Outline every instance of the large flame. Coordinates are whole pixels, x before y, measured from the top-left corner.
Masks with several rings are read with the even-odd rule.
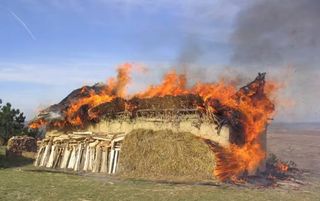
[[[262,148],[259,139],[265,130],[269,119],[271,118],[274,112],[274,106],[269,97],[278,89],[277,83],[269,82],[265,83],[264,79],[255,81],[238,91],[235,85],[222,81],[215,83],[197,83],[189,88],[185,74],[178,74],[174,71],[170,71],[165,75],[161,84],[149,86],[146,90],[132,95],[130,97],[148,98],[158,96],[172,95],[195,94],[201,96],[206,103],[210,106],[210,101],[214,100],[218,100],[220,104],[241,112],[244,115],[241,121],[245,135],[245,143],[241,146],[233,144],[227,147],[222,147],[212,150],[215,152],[217,164],[213,174],[221,180],[234,179],[245,172],[249,172],[254,171],[265,157],[266,153]],[[126,98],[126,88],[131,79],[129,74],[132,69],[132,64],[125,64],[118,67],[118,77],[112,78],[103,86],[103,90],[98,92],[91,90],[88,95],[75,100],[65,112],[65,121],[55,124],[62,126],[67,124],[75,126],[80,126],[84,123],[79,112],[83,106],[89,111],[89,118],[94,119],[96,114],[90,113],[90,109],[103,103],[107,103],[118,97]],[[44,120],[32,122],[30,127],[35,128],[45,124]],[[213,104],[211,108],[214,112],[215,108]],[[86,91],[84,87],[82,91]]]
[[[157,86],[151,86],[144,92],[139,94],[139,96],[144,98],[148,97],[170,95],[193,94],[198,94],[206,101],[213,99],[215,100],[219,100],[222,104],[240,111],[244,114],[245,118],[241,120],[244,127],[245,136],[246,140],[244,145],[240,147],[232,144],[231,146],[215,151],[217,164],[213,174],[221,180],[234,179],[246,171],[251,172],[257,168],[266,155],[260,144],[259,139],[260,135],[265,131],[268,120],[272,117],[274,110],[274,105],[268,98],[279,86],[275,83],[271,82],[265,85],[264,79],[262,83],[254,82],[250,86],[251,88],[246,90],[242,89],[237,92],[236,87],[222,82],[209,84],[207,83],[198,83],[188,89],[186,87],[186,79],[185,75],[179,75],[174,72],[170,72],[165,75],[163,82]],[[266,87],[267,90],[263,91]],[[259,86],[260,84],[264,86]]]
[[[110,78],[107,83],[109,83],[103,87],[103,90],[99,93],[97,93],[93,90],[90,91],[88,96],[78,99],[70,106],[66,112],[67,121],[73,125],[77,125],[78,126],[83,125],[83,121],[81,119],[80,114],[76,114],[82,106],[89,106],[88,110],[100,104],[112,101],[116,97],[120,97],[124,98],[126,94],[126,85],[130,82],[131,78],[129,73],[133,65],[127,63],[118,67],[118,73],[117,78]],[[90,118],[95,118],[94,114],[90,113],[89,112]]]

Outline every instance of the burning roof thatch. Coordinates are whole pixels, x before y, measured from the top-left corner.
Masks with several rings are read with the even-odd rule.
[[[275,88],[272,82],[265,82],[265,73],[259,73],[256,79],[247,85],[237,90],[235,86],[227,84],[223,82],[213,83],[197,83],[191,87],[187,87],[185,75],[178,75],[174,72],[169,72],[164,78],[162,84],[155,86],[151,86],[145,91],[130,96],[126,96],[125,91],[126,84],[130,81],[129,71],[133,68],[129,64],[119,67],[117,79],[109,79],[108,84],[98,84],[91,87],[86,86],[79,89],[75,90],[59,103],[48,108],[40,113],[37,119],[30,124],[30,128],[34,128],[45,125],[50,129],[83,129],[87,126],[99,122],[104,118],[115,119],[124,115],[130,119],[145,115],[155,117],[160,116],[164,119],[172,118],[181,121],[179,116],[189,115],[191,113],[196,114],[200,117],[199,122],[201,123],[201,117],[208,118],[218,131],[225,125],[231,128],[230,146],[223,146],[217,150],[216,157],[221,158],[217,160],[217,165],[215,169],[215,175],[222,180],[236,177],[246,171],[254,171],[260,163],[265,157],[265,153],[259,141],[260,135],[264,133],[266,124],[273,114],[274,110],[274,105],[269,97]],[[221,153],[228,153],[228,157],[222,157]],[[202,130],[200,125],[194,125],[197,129]],[[236,165],[230,167],[231,161]],[[212,132],[207,128],[208,135]]]

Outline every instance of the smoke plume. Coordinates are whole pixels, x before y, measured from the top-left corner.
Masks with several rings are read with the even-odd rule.
[[[320,1],[316,0],[258,0],[252,5],[240,12],[236,22],[235,32],[232,35],[232,42],[234,46],[232,60],[235,63],[249,65],[261,64],[268,65],[275,65],[291,63],[310,68],[319,63],[320,45]]]
[[[318,66],[320,62],[320,1],[316,0],[256,0],[250,5],[240,11],[235,21],[235,28],[231,36],[232,51],[231,62],[233,65],[245,67],[244,69],[249,72],[253,69],[258,68],[276,74],[286,66],[290,65],[294,70],[291,78],[291,84],[286,90],[286,94],[295,101],[295,105],[289,114],[283,116],[285,120],[291,118],[295,121],[319,121],[320,107],[318,103],[320,96],[319,87],[320,71]],[[281,75],[281,79],[287,79],[289,75]]]

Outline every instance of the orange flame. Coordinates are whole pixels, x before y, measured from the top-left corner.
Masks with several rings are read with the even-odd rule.
[[[289,168],[290,167],[286,164],[282,162],[278,162],[276,165],[277,169],[281,172],[287,172]]]
[[[37,119],[37,120],[32,122],[32,123],[28,125],[29,128],[36,129],[41,128],[41,127],[46,125],[48,123],[43,119]]]
[[[244,129],[246,140],[245,145],[241,147],[232,144],[230,147],[225,147],[223,151],[216,152],[217,162],[216,168],[214,171],[214,175],[221,180],[231,179],[247,171],[250,172],[254,171],[259,165],[266,155],[259,142],[259,137],[265,130],[268,120],[272,117],[274,110],[273,104],[265,95],[269,96],[278,88],[276,83],[271,83],[267,85],[267,91],[261,91],[262,98],[255,98],[254,89],[247,94],[240,90],[237,95],[239,97],[235,99],[236,90],[235,86],[227,85],[222,82],[219,83],[209,84],[198,83],[189,89],[186,88],[186,79],[184,75],[178,75],[174,72],[171,72],[165,75],[164,80],[159,86],[152,86],[138,96],[144,98],[148,97],[169,95],[194,94],[200,95],[205,101],[211,99],[218,99],[222,104],[241,111],[246,117],[243,121]],[[260,87],[254,82],[251,87],[254,88]]]
[[[128,83],[129,83],[131,79],[129,75],[132,65],[127,63],[126,63],[118,67],[118,73],[117,78],[110,78],[108,81],[108,85],[105,85],[101,93],[97,93],[93,90],[90,91],[88,96],[78,99],[74,102],[71,105],[66,112],[67,121],[74,126],[83,126],[83,121],[80,116],[77,112],[83,106],[87,105],[92,108],[103,103],[110,102],[116,97],[124,97],[126,94],[126,87]],[[94,114],[90,113],[91,114],[90,118],[92,119],[95,117]],[[80,92],[85,93],[85,89]]]
[[[140,98],[161,97],[167,95],[175,95],[195,94],[201,96],[204,101],[218,100],[221,104],[241,112],[245,116],[241,120],[244,126],[245,140],[245,144],[241,146],[232,144],[228,147],[223,147],[218,150],[214,150],[216,157],[217,164],[213,174],[222,181],[227,179],[236,180],[237,177],[247,171],[254,171],[265,157],[266,154],[260,145],[259,138],[263,133],[269,120],[274,113],[274,106],[269,98],[280,86],[276,83],[271,82],[265,83],[251,83],[250,87],[257,90],[251,90],[241,89],[237,91],[236,87],[230,83],[227,83],[222,80],[217,83],[197,83],[188,88],[187,81],[185,74],[177,74],[174,70],[166,74],[161,84],[149,86],[145,91],[132,95]],[[132,64],[126,64],[119,66],[117,78],[110,78],[100,93],[92,90],[85,96],[74,101],[69,108],[65,111],[66,122],[74,126],[82,126],[84,122],[81,118],[79,111],[83,107],[87,107],[86,110],[90,111],[90,108],[112,101],[114,98],[119,97],[125,98],[127,85],[131,81],[130,72],[132,68]],[[131,105],[126,105],[127,110],[135,107]],[[89,118],[93,119],[95,116],[89,112]],[[84,87],[80,92],[84,93],[87,91]],[[31,124],[32,127],[36,127],[39,123]],[[215,111],[214,106],[210,110]],[[66,124],[60,123],[63,127]],[[259,84],[263,84],[262,88]]]
[[[160,97],[167,95],[173,95],[173,96],[185,94],[189,93],[191,92],[186,89],[186,76],[182,74],[183,75],[177,75],[175,71],[171,71],[165,75],[161,85],[156,86],[152,85],[153,86],[149,86],[147,90],[141,93],[136,95],[137,96],[141,98],[148,98],[157,96]]]

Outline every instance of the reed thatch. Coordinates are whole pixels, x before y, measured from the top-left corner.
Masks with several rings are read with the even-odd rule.
[[[126,102],[125,99],[118,97],[109,102],[103,103],[97,106],[90,109],[89,112],[90,114],[95,116],[96,117],[100,117],[104,115],[106,115],[110,116],[115,115],[120,112],[124,112],[125,110],[125,106]]]
[[[204,104],[203,100],[200,96],[191,94],[186,94],[188,95],[181,95],[173,96],[169,95],[161,97],[143,98],[139,98],[135,97],[129,100],[128,102],[129,104],[134,106],[136,110],[149,109],[155,110],[174,109],[195,109],[199,106]]]

